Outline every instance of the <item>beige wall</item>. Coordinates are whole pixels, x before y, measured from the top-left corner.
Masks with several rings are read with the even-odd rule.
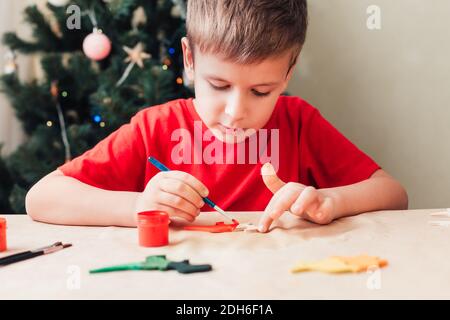
[[[309,0],[310,27],[306,44],[298,67],[289,87],[290,93],[301,96],[319,109],[323,115],[356,144],[375,159],[383,168],[402,182],[409,194],[411,208],[450,207],[450,0]],[[381,10],[381,30],[371,30],[367,28],[366,21],[369,16],[366,12],[368,5],[378,5]]]

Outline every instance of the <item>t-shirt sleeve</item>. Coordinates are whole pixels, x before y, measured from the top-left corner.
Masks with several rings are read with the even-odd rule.
[[[116,191],[142,191],[144,180],[144,174],[146,163],[146,152],[142,135],[140,122],[143,116],[139,115],[134,116],[128,124],[123,125],[117,130],[101,141],[97,145],[80,156],[57,168],[62,171],[64,175],[72,177],[82,182],[102,189]]]
[[[359,182],[369,178],[380,166],[370,157],[362,151],[341,133],[322,116],[318,110],[310,106],[309,107],[305,121],[302,124],[300,144],[300,181],[304,180],[302,177],[307,176],[307,181],[311,181],[316,188],[327,188],[347,185]],[[307,165],[302,166],[302,163]]]

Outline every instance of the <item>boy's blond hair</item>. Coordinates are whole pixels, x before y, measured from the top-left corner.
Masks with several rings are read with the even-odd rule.
[[[187,35],[192,51],[197,48],[204,53],[220,54],[227,60],[244,64],[250,64],[260,62],[265,59],[283,54],[291,50],[292,54],[289,69],[294,65],[306,38],[307,22],[307,5],[306,0],[188,0],[187,9],[187,19],[186,23]]]

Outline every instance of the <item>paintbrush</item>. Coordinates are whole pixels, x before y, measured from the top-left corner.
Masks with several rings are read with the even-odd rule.
[[[46,247],[40,248],[19,253],[4,257],[0,259],[0,266],[3,266],[29,259],[42,255],[49,254],[66,248],[72,246],[71,244],[64,244],[60,242],[58,242]]]
[[[233,219],[225,213],[225,211],[218,206],[211,200],[207,197],[202,197],[205,203],[222,215],[230,220],[234,223],[236,221]],[[153,157],[148,157],[148,161],[161,171],[170,171],[170,169]]]

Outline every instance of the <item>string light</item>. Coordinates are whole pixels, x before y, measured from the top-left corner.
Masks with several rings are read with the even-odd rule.
[[[62,97],[66,98],[68,95],[67,91],[62,91],[61,93]]]
[[[100,115],[97,115],[93,116],[93,118],[94,122],[99,123],[101,122],[101,116]]]
[[[173,48],[169,48],[168,52],[169,52],[170,55],[173,55],[175,53],[175,49]]]
[[[182,83],[183,85],[183,81],[181,77],[178,77],[176,80],[177,84],[181,85]]]
[[[167,70],[168,68],[168,66],[167,65],[163,65],[162,68],[163,70]]]
[[[72,156],[70,148],[70,144],[68,139],[64,116],[60,103],[57,98],[59,90],[57,81],[52,81],[51,83],[50,92],[54,103],[55,103],[57,111],[60,128],[61,134],[61,138],[64,145],[65,153],[65,158],[66,162],[70,161],[72,158]],[[67,96],[67,91],[66,94]]]
[[[103,122],[100,122],[99,126],[100,124],[100,127],[103,127],[101,128],[105,127],[106,123],[105,125],[105,122],[101,121]]]
[[[52,121],[47,121],[46,125],[49,127],[51,127],[53,125]]]

